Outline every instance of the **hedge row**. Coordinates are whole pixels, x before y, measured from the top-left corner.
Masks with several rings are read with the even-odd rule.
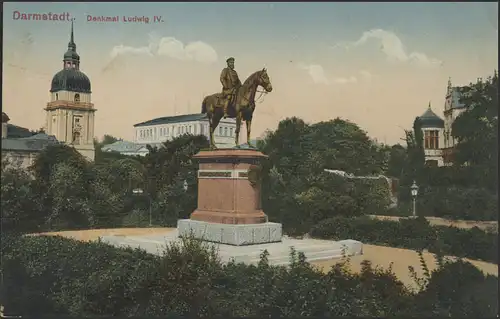
[[[498,220],[498,195],[484,188],[465,188],[450,186],[429,186],[421,188],[419,194],[417,202],[417,209],[418,215],[440,217],[448,219],[463,220],[491,221]],[[410,215],[411,205],[410,191],[408,187],[402,187],[399,191],[399,197],[401,208],[406,211],[400,215]]]
[[[476,227],[469,229],[462,229],[454,227],[440,226],[431,226],[428,220],[422,217],[416,219],[408,218],[403,218],[397,221],[373,219],[367,216],[353,218],[345,217],[335,217],[320,222],[311,229],[310,235],[317,238],[340,240],[340,239],[354,239],[365,243],[411,249],[426,249],[431,252],[486,261],[498,264],[498,234],[484,231]]]
[[[163,257],[157,257],[138,250],[120,249],[99,243],[83,243],[59,237],[6,237],[2,234],[2,300],[6,315],[21,315],[25,318],[60,315],[80,317],[111,316],[145,316],[246,317],[292,317],[316,316],[320,317],[353,316],[429,316],[433,315],[486,317],[495,314],[498,309],[496,298],[498,279],[492,276],[486,277],[471,264],[460,261],[443,265],[428,276],[429,286],[418,293],[410,291],[388,270],[372,268],[369,263],[364,263],[361,273],[355,275],[343,266],[334,267],[326,274],[306,263],[303,255],[292,252],[289,268],[269,266],[265,252],[257,266],[230,263],[226,265],[221,264],[214,250],[208,250],[196,241],[186,240],[183,245],[170,246]],[[482,294],[470,294],[480,288]]]

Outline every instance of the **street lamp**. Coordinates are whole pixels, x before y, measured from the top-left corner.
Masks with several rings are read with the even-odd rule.
[[[152,201],[150,196],[148,196],[149,204],[149,227],[152,227]],[[132,190],[132,193],[138,195],[142,195],[144,193],[143,189],[139,188],[137,188]]]
[[[418,190],[419,188],[416,184],[415,180],[414,180],[412,185],[411,186],[411,194],[413,201],[413,217],[416,218],[416,199],[418,194]]]

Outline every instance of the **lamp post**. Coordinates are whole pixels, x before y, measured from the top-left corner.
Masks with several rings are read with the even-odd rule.
[[[149,204],[149,227],[152,227],[152,201],[150,196],[148,196]],[[132,190],[133,194],[140,195],[142,195],[144,193],[143,189],[139,188],[137,188]]]
[[[411,193],[413,201],[413,218],[416,218],[416,199],[418,194],[418,190],[419,188],[414,180],[412,185],[411,186]]]

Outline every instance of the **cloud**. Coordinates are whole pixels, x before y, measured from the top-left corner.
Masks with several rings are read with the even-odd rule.
[[[357,82],[357,78],[353,76],[349,76],[351,77],[344,78],[340,77],[341,78],[334,78],[333,81],[334,83],[341,84],[355,83]]]
[[[325,71],[321,65],[314,64],[308,65],[301,63],[299,63],[298,67],[304,70],[307,70],[309,75],[315,83],[320,84],[324,84],[328,85],[330,82],[326,75]]]
[[[359,72],[361,76],[364,80],[370,81],[373,77],[373,73],[372,75],[369,71],[366,70],[362,70]]]
[[[111,51],[110,55],[112,59],[116,58],[117,56],[126,55],[144,55],[153,56],[153,51],[152,53],[149,47],[135,47],[120,45],[117,46],[113,47],[112,51]]]
[[[214,48],[205,42],[199,41],[192,42],[185,45],[180,41],[172,37],[165,37],[160,40],[157,53],[158,55],[169,56],[169,57],[181,60],[193,60],[198,62],[207,63],[212,63],[217,61],[218,57],[216,52]]]
[[[345,84],[354,83],[358,82],[358,78],[354,76],[344,77],[331,77],[327,75],[324,69],[321,65],[316,64],[312,64],[308,65],[303,63],[299,63],[298,66],[299,68],[307,71],[314,83],[327,85],[332,84]],[[368,73],[370,72],[364,71]]]
[[[427,66],[442,65],[442,61],[428,56],[424,53],[418,52],[412,52],[408,53],[400,38],[395,33],[380,29],[373,29],[363,33],[361,37],[356,42],[344,44],[339,43],[334,46],[335,47],[341,46],[347,49],[363,45],[367,43],[371,39],[377,40],[380,44],[380,50],[387,56],[389,60],[401,62],[405,62],[414,63],[423,66]]]
[[[200,41],[191,42],[185,45],[179,40],[173,37],[160,37],[155,34],[149,34],[148,46],[134,47],[121,44],[116,46],[111,50],[110,55],[112,59],[122,55],[164,56],[168,56],[168,57],[180,60],[194,61],[204,63],[212,63],[217,61],[218,57],[216,50],[207,43]]]

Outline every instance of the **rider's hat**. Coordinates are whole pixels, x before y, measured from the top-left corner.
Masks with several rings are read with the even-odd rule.
[[[230,61],[234,62],[235,61],[234,57],[229,57],[226,61],[228,64]]]

